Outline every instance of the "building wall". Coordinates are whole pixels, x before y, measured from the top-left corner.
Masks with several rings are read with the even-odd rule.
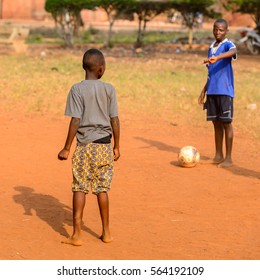
[[[46,12],[44,8],[45,4],[45,0],[0,0],[0,19],[32,19],[43,20],[47,17],[51,16]],[[101,11],[97,11],[93,12],[93,11],[84,10],[82,13],[82,17],[84,21],[106,21],[106,17],[105,13]]]
[[[46,15],[46,13],[44,9],[45,0],[0,0],[1,9],[1,13],[0,15],[2,19],[43,19]]]

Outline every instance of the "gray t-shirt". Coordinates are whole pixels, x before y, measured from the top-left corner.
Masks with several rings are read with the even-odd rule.
[[[65,115],[77,118],[80,118],[80,125],[76,135],[78,144],[86,144],[102,138],[112,134],[112,129],[110,121],[110,117],[114,117],[118,116],[118,111],[115,88],[111,84],[103,82],[99,80],[84,80],[72,86],[68,95],[66,104]]]

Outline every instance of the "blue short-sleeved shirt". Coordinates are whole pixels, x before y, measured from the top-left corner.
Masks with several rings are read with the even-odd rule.
[[[234,96],[234,78],[231,60],[236,60],[237,56],[235,55],[231,58],[225,58],[218,61],[212,64],[207,65],[208,70],[207,93],[209,95],[225,95],[229,96],[233,98]],[[208,57],[217,56],[230,50],[236,48],[233,42],[232,42],[225,38],[218,46],[214,48],[215,41],[211,46],[208,51]]]

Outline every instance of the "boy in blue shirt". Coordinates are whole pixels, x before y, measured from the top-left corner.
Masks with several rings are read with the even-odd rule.
[[[228,167],[232,165],[232,155],[233,133],[232,121],[233,117],[234,80],[232,65],[232,60],[237,58],[237,50],[235,45],[225,37],[228,32],[228,23],[223,19],[219,19],[214,22],[213,33],[216,40],[213,42],[208,51],[208,59],[204,61],[208,69],[208,76],[207,81],[200,94],[198,101],[199,104],[204,104],[204,107],[207,111],[207,121],[212,121],[214,126],[215,138],[215,156],[213,159],[213,163],[217,163],[219,167]],[[224,158],[223,152],[223,139],[225,135],[226,154]],[[204,102],[205,94],[207,96],[205,104]]]

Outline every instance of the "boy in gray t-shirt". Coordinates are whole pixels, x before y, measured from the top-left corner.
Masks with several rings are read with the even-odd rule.
[[[102,223],[102,234],[99,239],[107,243],[113,240],[109,227],[109,199],[107,193],[110,189],[113,173],[113,169],[114,161],[118,160],[120,156],[119,146],[120,128],[115,88],[110,84],[99,80],[103,75],[105,71],[105,60],[103,55],[98,49],[90,49],[83,55],[83,68],[85,71],[85,80],[72,86],[67,98],[67,102],[65,111],[65,115],[70,116],[71,120],[67,137],[64,148],[58,153],[58,159],[63,160],[67,160],[73,140],[76,135],[77,141],[77,145],[72,158],[72,164],[73,180],[72,184],[73,198],[73,235],[62,243],[78,246],[82,245],[81,234],[81,227],[86,194],[91,190],[97,197]],[[112,148],[111,139],[113,135],[114,146]]]

